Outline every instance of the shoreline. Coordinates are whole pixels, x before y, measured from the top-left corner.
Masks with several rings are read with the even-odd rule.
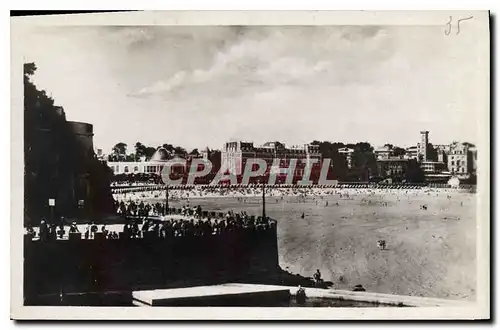
[[[308,188],[306,192],[292,192],[289,190],[295,188],[274,188],[266,193],[266,198],[274,198],[278,197],[289,198],[308,198],[321,197],[342,196],[346,195],[346,197],[363,195],[368,196],[386,195],[401,196],[409,196],[407,197],[435,194],[459,195],[466,194],[475,195],[476,193],[467,189],[440,188],[418,189],[392,189],[370,188]],[[199,194],[194,193],[192,190],[174,190],[169,192],[172,201],[200,199],[238,198],[262,198],[262,189],[250,188],[240,188],[243,189],[256,189],[256,191],[251,193],[233,192],[228,194],[212,193],[201,194],[202,190],[198,190]],[[134,200],[151,199],[164,199],[165,192],[160,189],[155,191],[134,191],[117,193],[113,193],[113,197],[118,201],[133,200],[128,197],[132,195]]]

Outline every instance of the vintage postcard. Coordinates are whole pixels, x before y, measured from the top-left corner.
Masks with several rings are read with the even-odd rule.
[[[490,217],[489,119],[490,107],[490,51],[488,11],[370,12],[195,12],[180,11],[91,14],[12,18],[12,149],[11,318],[16,319],[185,319],[351,320],[370,319],[486,319],[490,314],[489,239]]]

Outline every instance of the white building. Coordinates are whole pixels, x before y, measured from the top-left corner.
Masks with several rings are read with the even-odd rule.
[[[388,146],[384,146],[376,149],[374,152],[376,156],[377,160],[385,160],[389,159],[392,155],[393,149]]]
[[[473,171],[473,154],[469,149],[472,145],[465,143],[453,142],[450,146],[447,154],[448,162],[448,169],[451,173],[456,175],[461,178],[469,176]],[[476,154],[477,156],[477,152],[473,152]]]
[[[420,144],[417,144],[417,146],[413,146],[406,148],[405,158],[408,159],[418,159],[419,151]]]
[[[159,147],[155,153],[149,161],[145,161],[127,162],[128,161],[112,162],[108,161],[107,163],[108,167],[112,170],[114,174],[137,174],[141,173],[156,174],[161,174],[163,168],[170,157],[168,152],[162,147]]]

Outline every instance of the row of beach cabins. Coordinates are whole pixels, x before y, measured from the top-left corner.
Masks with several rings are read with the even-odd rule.
[[[469,190],[475,190],[475,185],[463,184],[457,186],[453,186],[448,184],[432,183],[408,183],[390,184],[353,182],[351,183],[346,182],[335,185],[290,185],[284,184],[266,185],[266,189],[301,189],[305,188],[324,189],[398,189],[402,190],[429,189],[446,189]],[[194,190],[192,189],[204,190],[208,189],[212,191],[218,188],[223,189],[258,189],[262,187],[262,185],[253,184],[245,185],[239,184],[235,185],[225,184],[221,184],[217,185],[181,185],[169,186],[168,189],[177,190]],[[165,190],[166,186],[163,184],[148,184],[143,186],[133,185],[113,185],[111,188],[114,193],[139,192]]]

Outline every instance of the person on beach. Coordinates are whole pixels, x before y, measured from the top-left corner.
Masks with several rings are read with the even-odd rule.
[[[296,301],[298,305],[304,305],[306,301],[307,297],[304,288],[302,288],[299,284],[298,289],[296,295]]]
[[[41,240],[46,240],[48,237],[48,227],[44,219],[42,218],[39,229],[39,235]]]
[[[97,234],[98,228],[98,227],[95,222],[92,222],[92,224],[90,228],[91,233],[91,237],[94,238],[95,234],[96,232]]]
[[[79,232],[76,222],[73,222],[70,227],[69,232],[70,233],[79,233]]]
[[[36,235],[35,230],[34,230],[32,225],[30,224],[28,224],[27,227],[27,235],[32,238],[34,238]]]
[[[59,226],[59,230],[57,232],[58,237],[61,239],[62,239],[65,233],[64,226],[65,225],[61,224]]]
[[[319,269],[317,269],[315,274],[313,276],[316,286],[320,286],[321,282],[322,282],[321,273]]]
[[[91,223],[88,223],[85,228],[84,237],[85,239],[89,239],[90,235],[90,233]]]
[[[101,228],[101,232],[103,233],[105,237],[107,237],[109,232],[106,227],[106,224],[103,224]]]

